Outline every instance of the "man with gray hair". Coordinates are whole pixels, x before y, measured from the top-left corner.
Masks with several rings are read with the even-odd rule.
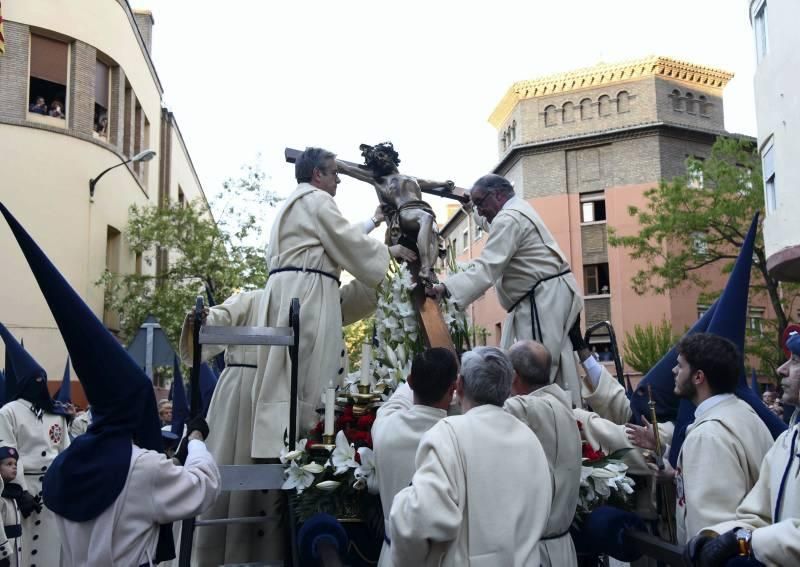
[[[508,352],[514,371],[511,389],[512,395],[504,404],[504,410],[530,427],[542,444],[554,482],[553,501],[542,541],[540,562],[542,566],[577,567],[577,556],[569,530],[578,504],[581,467],[581,438],[572,409],[569,394],[557,385],[549,383],[550,354],[542,344],[531,340],[517,342]]]
[[[389,528],[392,563],[397,566],[498,566],[519,567],[540,564],[540,540],[547,524],[552,498],[552,479],[541,443],[528,427],[501,409],[511,390],[513,370],[510,360],[503,351],[494,347],[479,347],[463,354],[456,390],[462,402],[463,415],[443,418],[422,437],[416,457],[416,469],[411,485],[395,495],[390,514]]]
[[[366,235],[362,226],[350,224],[339,210],[334,200],[339,179],[335,154],[320,148],[307,148],[296,160],[294,173],[299,184],[282,205],[272,226],[267,255],[269,278],[258,308],[264,315],[264,326],[287,327],[291,298],[300,298],[300,308],[298,431],[304,431],[316,421],[316,408],[324,388],[331,382],[339,382],[344,371],[345,348],[342,334],[343,316],[342,306],[348,294],[346,290],[354,288],[356,297],[351,305],[352,322],[370,313],[376,306],[375,289],[387,272],[390,256],[414,261],[417,255],[399,245],[390,247]],[[257,365],[253,387],[253,424],[251,453],[253,458],[277,458],[283,446],[283,433],[289,421],[290,383],[290,362],[287,348],[258,348]],[[345,269],[357,280],[340,290],[340,274]]]
[[[529,203],[515,194],[512,184],[502,176],[491,174],[478,178],[470,192],[471,201],[480,216],[479,223],[489,234],[479,257],[472,260],[466,269],[449,277],[428,291],[428,295],[439,298],[447,294],[463,310],[494,284],[500,304],[508,314],[502,326],[501,347],[508,349],[516,340],[534,339],[542,343],[552,355],[549,378],[569,390],[574,404],[581,404],[578,373],[568,332],[578,321],[583,305],[580,292],[566,257],[538,214]]]

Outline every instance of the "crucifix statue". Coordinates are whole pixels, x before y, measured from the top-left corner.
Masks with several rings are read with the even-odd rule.
[[[423,192],[457,200],[465,204],[470,199],[464,190],[456,187],[452,181],[438,182],[403,174],[398,171],[399,156],[390,141],[372,146],[365,144],[359,146],[365,163],[357,164],[337,159],[338,172],[371,184],[375,189],[387,220],[386,245],[401,244],[417,252],[419,261],[409,266],[415,279],[423,285],[417,286],[414,297],[428,346],[446,346],[453,349],[448,330],[441,316],[438,304],[425,296],[424,288],[437,282],[434,266],[443,249],[440,245],[440,238],[433,210],[422,198]],[[287,147],[285,154],[287,162],[293,162],[301,152]]]

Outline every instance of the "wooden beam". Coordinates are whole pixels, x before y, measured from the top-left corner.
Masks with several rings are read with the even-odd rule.
[[[441,189],[422,189],[424,193],[435,195],[444,198],[453,199],[463,203],[469,202],[469,197],[466,190],[462,188],[456,187],[451,192],[443,188]],[[295,163],[296,159],[303,151],[291,148],[285,148],[285,160],[289,163]],[[363,165],[341,160],[349,166],[363,168]]]

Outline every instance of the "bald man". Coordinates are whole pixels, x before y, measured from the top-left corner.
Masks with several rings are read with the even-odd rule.
[[[513,345],[508,352],[514,371],[510,396],[504,404],[505,411],[516,417],[530,428],[539,439],[546,455],[553,482],[553,496],[550,515],[541,542],[541,565],[577,567],[577,557],[569,530],[578,502],[581,467],[581,441],[569,394],[558,385],[549,381],[551,355],[545,346],[533,340],[524,340]],[[531,479],[542,483],[543,479]]]

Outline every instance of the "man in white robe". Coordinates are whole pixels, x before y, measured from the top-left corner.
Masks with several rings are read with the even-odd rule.
[[[258,359],[257,347],[242,345],[203,345],[201,359],[206,361],[224,351],[225,365],[213,394],[207,417],[211,433],[207,441],[208,450],[219,465],[243,465],[254,464],[251,454],[253,426],[253,391]],[[196,538],[193,553],[193,563],[199,567],[212,566],[227,563],[279,560],[284,558],[285,529],[276,518],[261,524],[241,524],[203,528],[202,537]],[[222,494],[203,519],[264,516],[275,518],[282,517],[284,497],[279,490],[266,492],[236,491]],[[212,326],[266,326],[266,313],[262,306],[266,292],[262,289],[237,294],[229,298],[222,304],[209,308],[204,315],[204,324]],[[356,280],[341,288],[343,325],[350,324],[374,310],[377,300],[375,292]],[[193,363],[192,356],[193,316],[190,312],[185,319],[180,340],[180,352],[183,363],[190,367]],[[378,224],[383,217],[376,211],[376,216],[364,223],[363,230],[367,233]]]
[[[410,485],[395,496],[390,515],[390,542],[393,564],[397,566],[432,566],[519,567],[540,564],[540,540],[546,528],[553,495],[553,481],[541,443],[528,427],[501,409],[510,392],[513,370],[507,356],[496,347],[479,347],[464,354],[456,389],[465,414],[442,419],[423,436],[416,457],[416,471]]]
[[[500,304],[509,313],[502,326],[501,346],[507,349],[517,340],[534,339],[542,343],[553,356],[549,378],[570,392],[574,405],[580,405],[579,380],[571,343],[568,334],[583,308],[583,302],[574,276],[564,254],[538,214],[524,199],[516,196],[509,181],[498,175],[490,174],[479,179],[470,192],[470,197],[478,212],[489,224],[488,237],[479,257],[470,261],[466,269],[447,278],[444,282],[433,287],[428,294],[438,298],[447,293],[463,310],[494,284]]]
[[[540,562],[543,567],[577,567],[577,556],[569,530],[578,504],[581,472],[581,439],[569,396],[558,384],[549,384],[550,354],[542,344],[534,341],[520,341],[510,349],[509,356],[514,368],[514,377],[512,383],[512,395],[504,404],[505,411],[518,418],[534,432],[542,445],[554,480],[553,501],[542,541]]]
[[[444,348],[431,348],[417,355],[412,362],[411,373],[406,383],[401,384],[388,400],[379,409],[371,431],[378,475],[378,485],[384,517],[386,539],[381,551],[379,567],[391,566],[391,551],[388,543],[389,527],[389,517],[394,497],[398,492],[408,486],[416,470],[414,460],[422,436],[439,421],[445,417],[453,397],[458,369],[458,361],[452,352]]]
[[[339,211],[333,199],[339,181],[334,153],[317,148],[309,148],[300,155],[295,164],[298,186],[283,204],[273,224],[267,255],[270,272],[262,304],[266,325],[273,327],[288,326],[289,305],[292,298],[300,299],[300,324],[298,410],[298,435],[313,426],[322,389],[332,382],[339,382],[344,372],[344,347],[342,332],[342,298],[339,287],[339,275],[345,269],[368,288],[376,288],[387,272],[390,256],[412,261],[416,255],[402,246],[388,246],[364,234],[361,227],[349,224]],[[284,347],[260,347],[253,389],[254,409],[251,455],[255,458],[277,458],[283,446],[283,436],[289,422],[290,364],[288,349]]]
[[[794,415],[792,427],[780,435],[766,455],[761,465],[758,480],[736,511],[735,516],[730,520],[708,527],[688,545],[699,565],[706,566],[724,565],[726,560],[739,554],[741,545],[755,559],[768,566],[800,565],[800,485],[797,481],[800,471],[800,427]],[[781,400],[785,405],[800,406],[800,335],[794,332],[787,342],[791,357],[776,371],[782,378],[783,396]],[[715,539],[709,539],[710,535],[720,535]]]
[[[734,517],[736,510],[757,481],[762,460],[774,442],[769,430],[752,408],[733,394],[737,385],[742,363],[738,348],[727,339],[707,333],[697,333],[683,338],[677,345],[678,362],[674,370],[676,395],[689,400],[696,406],[695,420],[689,427],[678,457],[675,477],[677,497],[676,511],[677,541],[683,545],[703,528]]]
[[[220,474],[203,441],[203,434],[197,429],[189,431],[188,458],[183,466],[176,465],[163,454],[133,446],[130,468],[124,488],[112,505],[94,519],[86,522],[75,522],[57,516],[58,528],[62,538],[65,566],[74,567],[93,565],[124,566],[155,565],[154,560],[160,525],[196,516],[212,505],[220,490]],[[203,537],[201,532],[194,537]]]

